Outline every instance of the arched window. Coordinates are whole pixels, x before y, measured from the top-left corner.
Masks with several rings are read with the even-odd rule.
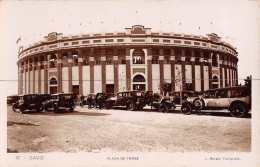
[[[51,78],[50,81],[50,85],[57,85],[57,80],[55,78]]]
[[[133,82],[145,82],[145,78],[141,75],[137,75],[133,78]]]
[[[218,83],[219,81],[219,80],[218,76],[213,76],[212,81],[214,83]]]

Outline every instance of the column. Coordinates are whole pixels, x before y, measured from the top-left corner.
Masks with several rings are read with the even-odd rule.
[[[186,89],[186,76],[185,61],[185,49],[182,48],[181,51],[181,68],[182,72],[181,70],[182,80],[182,90],[185,91]]]
[[[47,60],[46,57],[47,59],[46,54],[44,58],[46,60],[43,62],[44,68],[44,93],[47,94],[48,92],[48,68],[47,70],[48,66]]]
[[[200,51],[200,73],[201,77],[200,75],[201,81],[201,91],[204,91],[204,62],[203,53],[204,52]]]
[[[78,50],[78,68],[79,82],[79,95],[82,95],[83,93],[83,81],[82,79],[83,75],[82,77],[83,73],[82,75],[82,69],[83,59],[82,50]]]
[[[149,48],[147,50],[147,69],[148,83],[148,91],[152,91],[152,57],[151,50],[153,49]]]
[[[57,92],[60,93],[62,92],[62,52],[58,52],[56,53],[57,61]]]
[[[29,60],[28,65],[28,93],[31,93],[31,88],[30,90],[31,82],[31,78],[30,73],[31,65]]]
[[[220,60],[219,63],[219,67],[220,81],[220,88],[223,88],[223,68],[222,70],[223,64],[223,60]]]
[[[172,92],[175,91],[175,80],[174,82],[175,74],[175,62],[174,49],[171,49],[171,55],[170,59],[171,67],[171,78],[172,76],[171,81],[171,88]]]
[[[126,48],[126,90],[131,90],[132,89],[131,86],[131,76],[130,61],[130,48]]]
[[[225,83],[225,87],[227,87],[228,86],[227,81],[228,77],[227,79],[227,61],[224,61],[224,66],[225,78],[224,79]]]
[[[27,91],[27,74],[26,76],[28,66],[25,60],[24,69],[24,82],[25,80],[24,86],[25,90],[24,88],[24,94],[25,94],[29,93]]]
[[[118,81],[119,83],[118,76],[118,61],[117,50],[118,49],[114,48],[114,55],[116,56],[113,56],[114,71],[114,94],[116,94],[119,90],[118,83],[119,85]]]
[[[23,93],[22,90],[22,81],[23,83],[22,76],[22,71],[21,62],[19,62],[18,69],[19,74],[18,79],[18,84],[19,82],[18,87],[18,94],[22,94]]]
[[[41,64],[40,59],[39,57],[37,65],[38,75],[38,94],[41,94]]]
[[[73,66],[72,52],[70,52],[72,51],[68,52],[68,92],[72,92],[72,64]]]
[[[195,91],[196,87],[195,82],[196,84],[195,79],[195,51],[193,50],[191,50],[191,65],[192,79],[192,90]]]
[[[212,56],[213,52],[212,54],[211,52],[210,57],[208,60],[208,64],[209,76],[209,89],[212,89]]]
[[[33,82],[32,80],[33,88],[32,93],[36,93],[35,88],[35,68],[36,66],[34,60],[32,65],[33,75]]]
[[[231,62],[228,63],[229,75],[229,87],[231,87],[233,83],[232,80],[232,73]]]
[[[101,58],[101,70],[102,82],[101,80],[102,86],[102,93],[105,93],[106,91],[106,58],[107,57],[103,56]]]

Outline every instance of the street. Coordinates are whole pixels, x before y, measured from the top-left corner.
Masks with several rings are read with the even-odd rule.
[[[203,113],[188,115],[184,115],[179,111],[175,111],[168,113],[160,113],[147,107],[144,111],[138,111],[94,109],[76,107],[75,111],[71,113],[67,112],[60,113],[44,112],[22,114],[12,111],[12,107],[8,105],[7,112],[8,112],[7,133],[8,152],[20,152],[25,153],[34,152],[38,153],[59,152],[92,152],[96,153],[105,152],[170,152],[168,153],[178,152],[251,152],[251,120],[250,116],[246,118],[235,118],[223,110],[221,113]]]

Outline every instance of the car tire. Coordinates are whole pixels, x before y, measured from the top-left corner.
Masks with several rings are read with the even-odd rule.
[[[240,118],[245,116],[247,112],[246,108],[241,104],[239,103],[237,103],[233,105],[230,110],[231,116],[235,117]]]
[[[159,112],[166,113],[169,111],[169,110],[166,104],[161,104],[159,107]]]
[[[58,108],[55,104],[53,112],[56,113],[58,112]]]
[[[111,108],[111,107],[110,103],[106,103],[105,106],[105,107],[107,110]]]
[[[84,105],[83,106],[83,102],[82,103],[81,101],[80,106],[82,109]]]
[[[181,107],[181,111],[184,115],[188,115],[192,113],[192,108],[191,104],[187,103],[183,103]]]
[[[203,99],[200,99],[198,98],[194,100],[193,103],[194,106],[196,110],[198,110],[202,109],[205,105],[205,103]]]
[[[128,101],[130,102],[127,102],[126,106],[127,110],[133,111],[135,109],[134,102],[132,101]]]
[[[70,112],[73,112],[74,110],[74,108],[70,108]]]

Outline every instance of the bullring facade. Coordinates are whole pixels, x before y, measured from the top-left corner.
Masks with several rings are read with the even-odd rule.
[[[78,94],[85,94],[101,92],[114,93],[127,90],[151,90],[155,92],[162,93],[158,85],[164,82],[169,85],[166,91],[172,91],[185,90],[201,91],[213,88],[233,86],[237,84],[238,73],[237,72],[237,52],[234,47],[223,41],[215,34],[209,34],[205,37],[201,36],[172,33],[156,32],[152,32],[150,28],[146,28],[140,25],[136,25],[131,28],[126,28],[124,32],[103,33],[85,34],[65,36],[54,32],[45,37],[44,40],[33,44],[19,52],[17,66],[18,64],[18,94],[37,93],[75,92]],[[181,77],[180,83],[174,79]]]

